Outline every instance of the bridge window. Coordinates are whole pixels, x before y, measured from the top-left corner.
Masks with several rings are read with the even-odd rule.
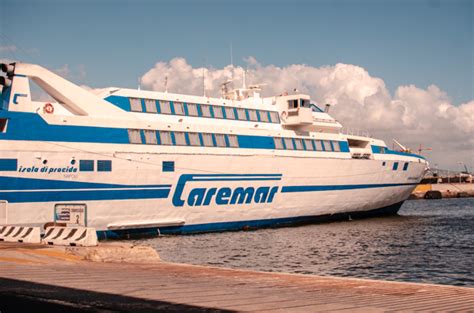
[[[250,121],[258,121],[257,112],[256,110],[250,109],[248,110]]]
[[[270,118],[272,123],[278,123],[280,122],[279,117],[279,116],[278,112],[271,111],[270,114]]]
[[[262,122],[269,122],[268,112],[266,111],[258,111],[261,123]]]
[[[201,108],[202,116],[205,117],[212,117],[211,113],[211,109],[209,105],[201,104]]]
[[[212,134],[204,133],[203,132],[202,137],[204,146],[206,146],[213,147],[214,145],[212,137]]]
[[[130,98],[130,101],[131,111],[136,112],[140,112],[144,111],[142,109],[141,99],[135,98]]]
[[[222,113],[223,108],[220,106],[214,106],[213,109],[214,117],[217,118],[223,118],[223,111]]]
[[[291,99],[293,100],[288,100],[288,108],[291,109],[297,109],[298,107],[298,99]]]
[[[175,141],[175,145],[187,145],[186,140],[185,133],[183,132],[174,132]]]
[[[145,140],[146,144],[157,144],[156,132],[153,130],[144,130],[144,132]]]
[[[152,99],[146,99],[144,100],[145,104],[145,108],[146,112],[153,113],[157,113],[156,105],[156,101]]]
[[[200,140],[199,138],[199,134],[197,133],[188,133],[188,135],[189,141],[191,146],[201,146]]]
[[[284,142],[286,147],[286,149],[290,150],[294,150],[294,147],[293,142],[291,138],[284,138]]]
[[[160,112],[164,114],[171,114],[171,110],[170,103],[169,101],[161,100],[159,101],[160,111]]]
[[[305,144],[306,148],[306,150],[314,151],[312,150],[314,150],[314,146],[313,145],[312,140],[308,139],[304,139]]]
[[[140,130],[136,129],[129,129],[128,131],[129,141],[130,143],[135,144],[141,144],[142,142],[141,136],[140,134]]]
[[[334,151],[339,152],[341,151],[340,146],[340,145],[339,141],[334,141],[332,142],[334,150]]]
[[[309,108],[311,107],[310,100],[305,99],[301,99],[301,107]]]
[[[160,140],[162,145],[172,145],[171,133],[168,131],[161,131],[159,132]]]
[[[315,145],[316,149],[316,151],[323,151],[322,143],[321,140],[314,140]]]
[[[236,119],[234,111],[234,108],[230,107],[225,107],[225,112],[227,120],[228,119],[232,119],[232,120]]]
[[[176,115],[185,115],[184,106],[185,105],[181,102],[173,102],[174,107],[174,111]]]
[[[221,134],[214,134],[217,146],[220,147],[224,147],[228,146],[226,144],[225,135]]]
[[[409,164],[408,162],[405,162],[403,167],[403,171],[407,171]]]
[[[94,171],[94,161],[92,160],[80,160],[79,165],[79,171],[91,172]]]
[[[394,163],[392,168],[395,172],[398,168],[399,163],[398,162],[394,162]]]
[[[98,160],[97,163],[97,171],[100,172],[111,172],[112,170],[112,164],[111,160]]]
[[[272,139],[274,139],[275,148],[278,149],[284,149],[282,141],[282,138],[280,138],[276,137]]]
[[[296,150],[304,150],[303,143],[302,144],[302,139],[295,138],[294,141],[296,148]]]
[[[236,135],[227,135],[228,140],[230,148],[231,147],[239,147],[238,139]]]

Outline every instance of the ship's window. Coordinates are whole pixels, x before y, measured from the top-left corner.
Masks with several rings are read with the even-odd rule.
[[[175,165],[174,161],[163,161],[162,164],[162,171],[165,172],[174,172],[175,170]]]
[[[211,106],[207,105],[201,104],[201,108],[202,116],[205,117],[212,117],[210,107]]]
[[[298,99],[294,99],[292,100],[288,100],[288,108],[290,109],[294,109],[298,108]]]
[[[259,112],[260,121],[263,122],[269,122],[268,116],[268,112],[266,111],[259,111],[258,114]]]
[[[301,139],[296,138],[294,139],[295,145],[297,150],[304,150],[303,144]]]
[[[384,147],[380,147],[380,152],[381,154],[385,154],[386,152],[386,148]]]
[[[204,133],[203,132],[202,137],[204,146],[208,146],[213,147],[214,145],[212,137],[212,134]]]
[[[128,131],[129,141],[130,143],[135,144],[141,144],[142,142],[141,136],[140,134],[140,130],[134,129],[129,129]]]
[[[171,133],[168,131],[159,131],[160,141],[162,145],[172,145]]]
[[[0,131],[1,133],[5,133],[7,129],[8,121],[8,119],[2,119],[4,118],[0,119]]]
[[[334,141],[332,142],[334,150],[334,151],[339,152],[341,151],[340,146],[340,145],[339,141]]]
[[[384,161],[383,160],[382,166],[386,166],[386,162]]]
[[[185,115],[184,106],[185,105],[181,102],[173,102],[174,107],[174,111],[176,115]]]
[[[241,108],[237,108],[236,111],[237,109],[237,116],[239,120],[247,120],[247,115],[246,117],[245,109]]]
[[[160,112],[164,114],[171,114],[171,110],[170,103],[169,101],[161,100],[159,101],[160,109],[161,109]]]
[[[325,152],[326,151],[332,151],[332,148],[330,144],[330,141],[326,140],[323,140],[323,144]]]
[[[249,116],[250,121],[258,121],[257,113],[256,110],[250,109],[248,110]]]
[[[314,149],[313,145],[312,140],[308,139],[305,139],[304,142],[305,142],[306,150],[308,150],[313,151]]]
[[[83,171],[88,172],[94,171],[94,161],[92,160],[80,160],[79,165],[79,171]]]
[[[408,162],[405,162],[403,167],[403,171],[407,171],[409,164]]]
[[[192,103],[188,103],[187,105],[188,111],[188,115],[191,116],[198,116],[198,110],[197,105]]]
[[[322,145],[322,144],[321,140],[314,140],[315,145],[316,149],[316,151],[321,151],[323,150]]]
[[[188,133],[188,135],[189,141],[191,146],[198,146],[202,145],[200,143],[199,134],[197,133]]]
[[[230,147],[239,147],[238,139],[236,135],[228,135],[228,139]]]
[[[310,108],[311,105],[309,100],[305,99],[301,99],[301,107]]]
[[[282,138],[275,137],[274,140],[275,148],[278,149],[283,149],[284,147],[283,148]]]
[[[233,120],[235,119],[234,108],[230,107],[225,107],[225,112],[227,120],[228,119],[233,119]]]
[[[224,147],[228,146],[226,144],[225,135],[221,134],[214,134],[217,146],[220,147]]]
[[[155,113],[157,113],[156,102],[155,100],[151,99],[145,99],[144,102],[145,102],[145,106],[146,112]]]
[[[174,132],[175,141],[175,145],[187,145],[186,140],[185,133],[183,132]]]
[[[221,106],[214,106],[213,109],[214,117],[217,118],[223,118],[222,108],[223,109]]]
[[[136,112],[142,112],[142,108],[141,99],[135,98],[130,98],[130,101],[131,111]]]
[[[270,114],[270,118],[272,123],[278,123],[280,122],[278,112],[271,111]]]
[[[110,160],[98,160],[97,163],[97,171],[102,172],[111,172],[112,170],[112,161]]]
[[[156,132],[153,130],[144,130],[144,132],[145,140],[146,144],[157,144]]]
[[[294,147],[293,142],[291,138],[284,138],[284,142],[286,147],[286,149],[290,150],[294,150]]]
[[[398,162],[394,162],[392,169],[395,171],[398,169],[398,165],[399,163]]]

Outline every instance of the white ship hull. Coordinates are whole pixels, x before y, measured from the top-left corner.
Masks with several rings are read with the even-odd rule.
[[[26,93],[22,79],[29,75],[30,68],[26,65],[21,74],[15,76],[18,87],[3,88],[3,108],[0,112],[0,122],[5,126],[0,133],[0,224],[29,225],[43,225],[50,222],[95,227],[101,238],[114,238],[146,233],[171,233],[176,234],[219,231],[278,226],[386,214],[395,214],[423,176],[428,163],[421,156],[389,150],[382,141],[366,137],[342,135],[338,130],[338,123],[330,120],[328,114],[301,110],[300,120],[290,120],[291,111],[274,111],[281,115],[282,124],[272,124],[261,119],[275,119],[269,115],[275,103],[266,105],[264,100],[255,110],[250,104],[245,109],[247,121],[229,120],[229,116],[204,120],[204,103],[198,116],[192,117],[192,102],[205,101],[197,97],[185,100],[182,116],[176,116],[179,103],[170,101],[173,108],[168,115],[129,112],[134,98],[117,93],[115,101],[97,98],[98,116],[94,116],[92,107],[71,104],[66,96],[57,96],[61,86],[53,88],[55,77],[44,76],[51,81],[47,88],[54,89],[53,94],[65,103],[54,103],[57,113],[42,111],[46,104],[20,100]],[[142,104],[159,106],[162,100],[143,100]],[[222,109],[234,104],[236,113],[242,107],[232,102],[221,104]],[[251,121],[251,114],[258,114],[258,121]],[[171,133],[169,142],[161,135]],[[215,105],[211,116],[217,117]],[[156,97],[171,97],[165,93]],[[206,144],[205,135],[212,140]],[[309,117],[313,124],[303,120]]]

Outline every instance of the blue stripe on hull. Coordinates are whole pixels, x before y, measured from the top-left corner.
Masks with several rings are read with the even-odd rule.
[[[114,184],[102,183],[88,182],[68,181],[48,179],[13,177],[4,177],[0,176],[0,190],[28,190],[51,189],[88,189],[111,188],[157,188],[161,187],[166,188],[171,188],[171,185],[132,185]]]
[[[40,202],[73,201],[85,201],[108,200],[118,200],[141,199],[157,199],[168,198],[171,189],[129,189],[127,190],[86,190],[64,191],[16,191],[0,192],[0,200],[5,200],[11,203]]]
[[[110,239],[133,238],[147,236],[155,236],[159,234],[180,235],[201,233],[231,231],[250,230],[254,229],[292,226],[328,222],[342,220],[381,216],[391,215],[395,215],[398,211],[403,203],[403,201],[392,205],[364,212],[337,213],[332,215],[306,216],[246,221],[213,223],[167,227],[158,228],[135,229],[110,231],[110,230],[97,232],[99,239]]]
[[[304,192],[321,191],[344,190],[362,189],[377,188],[391,187],[406,186],[413,186],[418,184],[416,183],[395,183],[391,184],[369,184],[347,185],[313,185],[291,186],[286,186],[282,187],[282,193]]]

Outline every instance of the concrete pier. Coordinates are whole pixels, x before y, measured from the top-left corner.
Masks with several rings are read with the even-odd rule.
[[[133,246],[122,244],[103,244],[95,248],[65,248],[40,245],[31,245],[0,243],[0,312],[40,311],[93,312],[208,311],[271,311],[296,312],[339,311],[343,312],[426,311],[447,311],[474,312],[474,288],[356,279],[275,273],[268,273],[197,266],[162,262],[151,248]]]

